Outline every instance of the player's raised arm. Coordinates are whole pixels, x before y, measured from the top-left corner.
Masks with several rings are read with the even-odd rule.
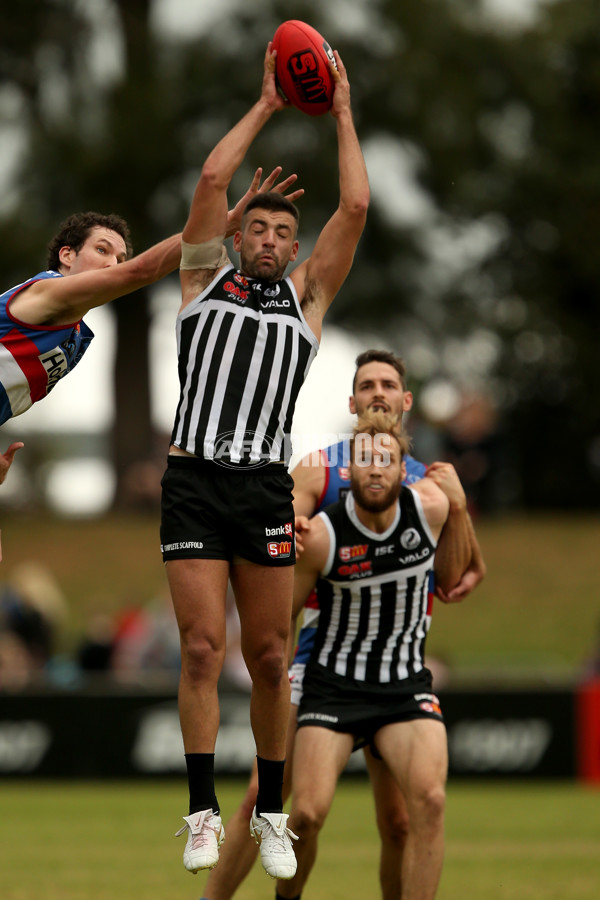
[[[227,191],[233,176],[241,164],[251,144],[273,113],[285,105],[275,86],[275,57],[269,44],[265,53],[262,86],[259,99],[243,117],[217,144],[208,156],[203,166],[183,233],[184,240],[197,243],[225,233],[227,221]]]
[[[105,304],[154,283],[178,268],[181,252],[181,234],[176,234],[130,259],[116,257],[113,264],[106,263],[81,272],[76,269],[78,253],[72,248],[64,246],[60,252],[61,272],[70,277],[48,279],[36,281],[14,299],[11,305],[11,312],[18,318],[30,324],[54,326],[76,322],[91,309]],[[97,249],[108,253],[105,240],[100,237]]]
[[[184,307],[208,285],[216,273],[228,260],[224,251],[223,240],[226,234],[231,232],[231,223],[228,218],[227,193],[232,178],[242,162],[252,142],[273,113],[286,105],[277,91],[275,81],[275,55],[269,42],[264,58],[263,79],[260,98],[242,119],[219,141],[205,161],[193,197],[188,218],[182,234],[183,239],[181,281]],[[250,194],[255,193],[251,185]]]
[[[339,54],[334,51],[337,69],[334,73],[335,87],[331,113],[336,121],[338,152],[340,193],[339,206],[320,234],[310,258],[293,271],[291,277],[302,300],[303,313],[311,327],[319,337],[321,321],[329,305],[350,271],[356,248],[365,224],[370,195],[366,166],[354,125],[350,100],[350,87],[346,71]]]

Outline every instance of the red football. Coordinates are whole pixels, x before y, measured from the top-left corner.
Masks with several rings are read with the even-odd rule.
[[[330,45],[314,28],[302,21],[289,19],[278,27],[273,38],[273,49],[277,50],[276,63],[276,76],[279,88],[287,100],[303,112],[315,116],[324,114],[331,108],[334,89],[334,81],[330,68],[330,62],[335,66],[335,59]]]

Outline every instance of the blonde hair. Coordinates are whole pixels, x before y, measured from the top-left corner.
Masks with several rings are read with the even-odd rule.
[[[411,443],[409,436],[402,430],[402,420],[398,415],[385,413],[379,410],[375,411],[368,410],[360,416],[354,428],[350,443],[350,460],[354,459],[354,446],[359,435],[367,435],[374,438],[380,435],[388,435],[394,439],[399,447],[401,459],[409,452]]]

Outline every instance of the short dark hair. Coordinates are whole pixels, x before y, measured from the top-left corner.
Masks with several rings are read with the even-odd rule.
[[[115,214],[103,214],[94,212],[74,213],[61,223],[58,231],[48,245],[47,269],[58,271],[61,263],[59,255],[61,247],[69,247],[78,252],[88,238],[92,228],[99,226],[107,228],[119,234],[124,239],[128,259],[132,256],[132,247],[129,226],[123,218]]]
[[[299,223],[299,212],[296,205],[279,192],[269,192],[259,192],[249,201],[244,211],[242,218],[242,224],[250,211],[257,208],[272,211],[281,211],[286,212],[293,216],[296,222],[297,227]]]
[[[393,367],[399,375],[402,386],[405,391],[407,387],[406,378],[406,367],[402,358],[394,355],[392,352],[383,350],[371,349],[365,351],[358,355],[355,362],[356,366],[353,382],[352,393],[355,393],[358,370],[363,366],[372,362],[381,362],[389,365]]]

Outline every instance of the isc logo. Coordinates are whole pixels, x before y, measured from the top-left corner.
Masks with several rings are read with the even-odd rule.
[[[289,57],[288,64],[289,71],[301,101],[307,103],[320,103],[327,102],[327,92],[323,80],[318,74],[319,63],[313,51],[308,48]]]

